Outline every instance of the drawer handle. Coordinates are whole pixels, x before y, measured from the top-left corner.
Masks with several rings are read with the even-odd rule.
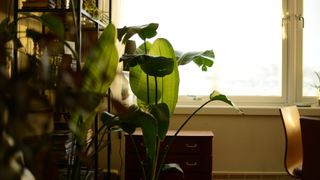
[[[197,144],[186,144],[184,145],[188,148],[196,148],[197,146]]]
[[[189,163],[191,162],[186,162],[184,163],[188,166],[197,166],[197,162]]]

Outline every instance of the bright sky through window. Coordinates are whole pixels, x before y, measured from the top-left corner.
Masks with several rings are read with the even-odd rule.
[[[282,28],[281,24],[282,10],[282,2],[278,0],[185,0],[122,0],[120,21],[120,27],[124,26],[141,25],[153,22],[159,23],[158,36],[168,39],[176,50],[185,51],[194,51],[212,49],[215,53],[216,57],[214,66],[209,72],[203,73],[195,64],[180,67],[181,76],[180,91],[180,95],[208,95],[213,89],[217,89],[225,94],[239,96],[243,95],[258,96],[281,96],[282,88]]]
[[[304,15],[305,23],[304,21],[303,51],[303,58],[304,62],[303,67],[303,83],[304,81],[303,94],[305,96],[311,96],[316,94],[316,89],[311,86],[320,83],[316,77],[315,72],[320,72],[320,53],[319,49],[320,45],[320,38],[319,34],[320,30],[320,13],[319,9],[320,5],[320,0],[308,0],[304,2]]]

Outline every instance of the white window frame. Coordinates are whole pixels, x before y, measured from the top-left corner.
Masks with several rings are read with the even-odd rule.
[[[240,106],[279,106],[287,104],[293,104],[295,101],[291,94],[295,94],[297,92],[292,92],[293,88],[291,88],[292,86],[296,87],[295,84],[289,82],[295,82],[293,75],[296,75],[296,70],[291,67],[295,67],[296,61],[293,56],[290,56],[289,51],[296,52],[291,50],[292,48],[290,44],[292,40],[295,36],[291,29],[291,23],[292,19],[289,14],[293,13],[293,7],[292,9],[289,7],[288,0],[282,0],[282,7],[283,21],[282,26],[284,32],[287,37],[286,39],[283,39],[282,48],[282,89],[281,96],[229,96],[227,97]],[[184,96],[179,96],[178,107],[198,106],[205,102],[209,98],[205,96],[196,96],[192,97]],[[212,103],[207,106],[225,106],[224,104],[220,103]],[[289,61],[290,57],[294,60]],[[281,21],[281,17],[279,17],[279,22]]]
[[[312,96],[303,96],[303,47],[303,38],[304,28],[302,24],[304,22],[298,20],[297,16],[301,15],[300,16],[304,17],[304,5],[304,0],[296,0],[295,17],[295,23],[296,35],[295,33],[296,41],[296,58],[297,65],[296,70],[298,75],[297,80],[298,83],[296,89],[297,89],[296,96],[296,101],[299,102],[307,102],[311,104],[317,103],[316,101],[316,97]],[[303,21],[304,21],[304,18],[303,17]]]
[[[282,92],[281,96],[229,96],[226,94],[233,102],[240,106],[260,106],[277,107],[290,104],[295,104],[301,102],[306,102],[315,103],[315,97],[303,97],[302,93],[303,89],[303,73],[302,69],[303,65],[302,52],[302,48],[303,28],[301,28],[301,22],[297,20],[296,15],[303,15],[303,0],[282,0],[282,15],[283,13],[282,21],[283,31],[287,38],[283,38],[282,49]],[[208,99],[208,97],[202,96],[196,96],[192,97],[186,96],[179,96],[178,108],[181,107],[197,107]],[[121,7],[121,0],[112,4],[117,10],[113,12],[114,16],[113,21],[116,24],[118,16],[117,15],[118,8]],[[210,106],[226,106],[223,104],[218,103],[209,105]],[[281,22],[281,17],[279,17],[279,22]]]

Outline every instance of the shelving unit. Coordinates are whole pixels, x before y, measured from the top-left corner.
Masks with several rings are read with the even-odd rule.
[[[94,29],[98,32],[102,30],[106,27],[106,24],[105,24],[99,20],[96,19],[85,10],[82,8],[83,0],[78,0],[80,1],[76,1],[74,11],[75,9],[75,18],[74,22],[73,27],[76,31],[75,36],[74,34],[75,42],[75,49],[79,56],[78,62],[83,62],[82,57],[81,44],[82,46],[82,36],[83,30],[87,27],[83,27],[83,17],[85,17],[87,21],[93,24],[94,24]],[[61,9],[47,8],[23,8],[21,4],[19,2],[22,0],[17,0],[19,1],[14,1],[14,19],[17,19],[19,16],[19,14],[28,13],[54,13],[63,15],[64,14],[68,14],[72,15],[73,11],[72,9],[72,5],[71,4],[69,9],[65,9],[59,8]],[[18,58],[17,52],[14,52],[14,54],[13,73],[19,69],[18,67],[17,56]],[[98,8],[99,1],[100,0],[96,0],[96,5]],[[14,48],[15,50],[18,48]],[[71,0],[70,3],[72,2]],[[111,14],[110,12],[109,15]]]
[[[37,15],[45,13],[50,13],[67,18],[65,26],[66,33],[65,34],[64,40],[72,39],[73,44],[74,42],[74,49],[78,56],[73,58],[76,70],[80,70],[81,65],[84,61],[85,54],[86,50],[85,48],[85,44],[83,44],[83,39],[84,35],[89,34],[85,31],[89,31],[96,36],[89,40],[91,41],[93,39],[97,40],[100,31],[102,31],[107,25],[99,20],[96,19],[92,16],[87,11],[83,9],[83,0],[70,0],[70,3],[75,2],[75,4],[70,4],[70,7],[68,9],[58,8],[42,8],[38,7],[34,8],[29,7],[23,9],[22,0],[14,0],[14,12],[13,17],[15,21],[20,17],[21,17],[25,14],[30,14]],[[16,71],[17,73],[20,69],[19,55],[17,43],[14,43],[13,59],[12,68],[12,75],[14,78]],[[66,147],[65,140],[72,149],[74,145],[70,145],[70,134],[64,129],[60,130],[55,134],[63,139],[63,143],[59,142],[57,143]],[[94,164],[95,168],[95,180],[98,176],[98,153],[95,153],[95,160]],[[34,26],[43,33],[47,33],[45,28],[41,25],[36,25],[32,24],[31,26]],[[92,129],[94,133],[98,131],[98,120],[96,119]],[[33,42],[29,42],[31,44],[27,50],[31,54],[35,46]],[[16,24],[16,29],[18,33],[20,26],[24,26],[24,24]],[[97,148],[98,140],[97,138],[94,138],[95,148]],[[97,8],[99,4],[99,0],[95,0]],[[59,123],[59,127],[63,126],[66,128],[61,122],[57,122]],[[73,161],[69,156],[68,163]],[[109,17],[111,13],[111,8],[109,8]],[[62,116],[60,111],[56,113],[60,113],[59,117]],[[84,17],[86,20],[86,25],[84,22]],[[68,23],[70,19],[71,19],[71,23]],[[28,24],[28,20],[26,20],[26,24]],[[17,32],[16,37],[19,36]],[[63,132],[64,134],[60,134]]]

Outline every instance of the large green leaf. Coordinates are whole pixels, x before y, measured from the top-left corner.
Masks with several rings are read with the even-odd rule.
[[[151,118],[148,114],[142,113],[139,119],[141,123],[141,127],[143,135],[144,142],[146,149],[146,153],[148,157],[149,158],[153,160],[155,158],[156,154],[156,141],[158,133],[157,128],[158,130],[157,125],[155,119]]]
[[[150,113],[153,115],[157,122],[158,126],[158,135],[160,139],[160,140],[164,140],[164,139],[166,136],[169,126],[169,122],[170,116],[168,106],[164,103],[160,103],[162,104],[158,104],[151,106],[151,108]]]
[[[159,25],[156,23],[152,23],[145,25],[141,26],[140,25],[141,29],[138,33],[139,37],[144,40],[149,39],[157,35],[157,31],[156,31]]]
[[[146,42],[142,44],[136,49],[136,53],[139,54],[148,54],[150,49],[152,45],[153,44],[148,41],[146,41]]]
[[[209,99],[210,97],[210,101],[221,101],[231,106],[238,111],[238,112],[243,113],[237,106],[235,106],[233,102],[229,99],[228,98],[226,95],[220,93],[219,91],[215,90],[210,94]]]
[[[151,23],[149,24],[138,26],[125,27],[118,29],[118,40],[125,44],[133,35],[138,34],[141,39],[144,40],[154,37],[157,33],[158,24],[156,23]]]
[[[155,56],[142,55],[138,57],[140,58],[139,64],[144,72],[149,75],[159,77],[163,77],[167,75],[172,73],[173,69],[174,63],[173,59],[163,57],[159,56],[153,57]]]
[[[151,76],[148,77],[148,81],[150,82],[147,83],[147,77],[147,76],[143,71],[140,66],[133,66],[135,67],[130,67],[130,71],[129,75],[130,81],[129,81],[131,89],[132,89],[133,93],[137,96],[139,102],[140,99],[143,103],[138,103],[141,104],[154,104],[160,100],[161,95],[161,91],[158,91],[157,101],[156,99],[155,101],[156,96],[155,91],[155,78]],[[146,85],[149,84],[149,88],[148,89]],[[149,89],[149,94],[148,92]]]
[[[135,128],[141,128],[142,130],[144,142],[146,148],[146,152],[149,159],[154,159],[156,152],[156,139],[158,135],[158,124],[155,119],[154,116],[149,112],[154,108],[150,108],[149,110],[144,111],[140,108],[135,105],[133,105],[129,107],[125,113],[119,115],[119,118],[115,118],[110,120],[109,122],[105,121],[103,122],[110,127],[116,126],[120,126],[124,131],[130,134],[135,133],[133,132],[137,129]]]
[[[109,24],[101,35],[98,41],[90,51],[89,55],[85,62],[83,69],[84,75],[83,90],[88,91],[92,91],[98,93],[105,93],[108,89],[112,82],[116,74],[118,63],[118,54],[117,49],[115,44],[116,36],[116,29],[113,24]]]
[[[189,52],[182,54],[179,52],[177,52],[175,53],[179,55],[178,64],[180,65],[184,65],[189,63],[192,61],[198,65],[200,68],[201,66],[202,71],[207,71],[208,66],[209,67],[212,67],[214,58],[215,58],[214,52],[211,50],[207,50],[203,52]]]
[[[119,115],[119,120],[114,120],[114,122],[111,122],[110,127],[117,125],[121,127],[124,131],[130,134],[134,133],[136,129],[136,128],[141,127],[140,124],[141,119],[145,119],[140,117],[141,115],[141,111],[139,107],[135,105],[131,105],[127,110],[125,113]],[[146,119],[146,116],[145,117]]]
[[[159,171],[163,172],[167,172],[165,171],[179,173],[183,174],[184,172],[180,165],[176,163],[166,163],[168,164],[163,164],[162,169]]]
[[[171,73],[172,73],[174,64],[173,59],[163,57],[159,56],[151,56],[143,54],[138,55],[134,54],[126,54],[128,55],[123,55],[121,58],[122,62],[123,60],[127,66],[132,67],[136,66],[139,64],[142,69],[145,73],[149,75],[158,77],[162,77]]]
[[[117,126],[122,128],[126,132],[130,134],[134,133],[137,128],[141,128],[143,133],[143,137],[146,149],[147,155],[149,160],[153,161],[156,154],[156,142],[157,136],[161,141],[165,138],[169,125],[169,110],[166,104],[162,103],[161,104],[151,105],[144,109],[140,108],[135,105],[132,105],[123,112],[116,117],[107,113],[102,114],[101,118],[103,122],[107,127],[111,128]]]
[[[160,78],[158,78],[159,89],[162,95],[160,101],[162,103],[166,103],[169,109],[170,115],[170,117],[173,113],[177,103],[179,86],[179,74],[174,50],[169,41],[163,38],[160,38],[155,41],[151,47],[150,51],[150,55],[159,56],[161,56],[172,59],[174,60],[173,71],[172,73],[164,77]],[[150,93],[156,93],[154,92],[156,91],[152,92]]]
[[[176,105],[178,96],[179,76],[176,59],[175,58],[175,54],[173,49],[170,43],[166,39],[160,38],[153,43],[150,49],[150,55],[155,56],[159,56],[171,59],[173,60],[173,69],[172,73],[163,77],[156,78],[151,76],[147,76],[139,66],[131,67],[130,70],[130,84],[133,91],[136,96],[140,100],[145,103],[140,103],[140,105],[144,104],[148,104],[165,103],[169,106],[170,117],[172,115]],[[156,85],[156,80],[157,82],[157,88]]]
[[[219,91],[215,90],[210,94],[210,97],[209,95],[210,100],[214,101],[216,100],[224,102],[230,105],[231,106],[233,106],[232,100],[231,102],[225,95],[220,93]]]
[[[116,36],[116,29],[113,24],[109,24],[105,29],[99,38],[90,51],[88,57],[85,61],[82,71],[83,81],[82,80],[81,94],[85,95],[87,93],[86,97],[92,97],[88,95],[90,94],[105,94],[110,86],[116,74],[116,70],[118,65],[118,54],[117,49],[115,44]],[[96,108],[99,104],[102,98],[92,98],[88,101],[83,103],[91,103],[85,105],[79,104],[79,105],[87,108],[80,108],[80,110],[72,113],[72,122],[75,126],[74,131],[78,133],[78,137],[82,143],[83,141],[87,130],[93,122]],[[97,97],[99,96],[92,96]]]

